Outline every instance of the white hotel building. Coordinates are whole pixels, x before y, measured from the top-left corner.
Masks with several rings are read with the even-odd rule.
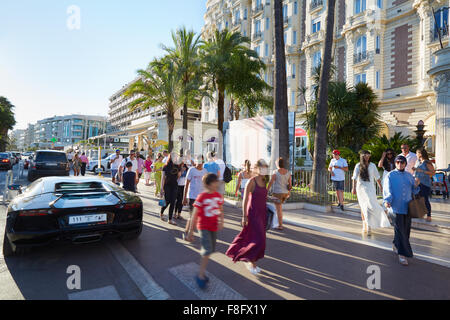
[[[426,145],[429,150],[435,151],[436,125],[436,93],[433,88],[433,80],[427,72],[434,66],[434,52],[441,48],[438,34],[434,28],[434,19],[447,35],[449,0],[336,0],[335,21],[335,34],[333,54],[334,63],[337,69],[335,77],[351,86],[361,81],[367,82],[375,91],[379,99],[385,134],[390,135],[398,131],[413,135],[419,120],[424,120],[427,140]],[[327,0],[285,0],[283,8],[287,66],[288,102],[290,110],[300,112],[304,110],[303,98],[299,93],[299,88],[307,87],[307,101],[312,93],[311,72],[321,59],[325,36]],[[205,22],[202,32],[205,39],[210,38],[214,31],[226,28],[233,31],[239,31],[245,36],[251,38],[251,48],[257,51],[268,67],[263,77],[271,86],[273,82],[273,0],[206,0],[207,11],[204,16]],[[203,121],[215,121],[215,104],[204,100],[202,111]],[[445,47],[449,43],[446,35],[442,40]],[[225,112],[225,122],[229,112]]]

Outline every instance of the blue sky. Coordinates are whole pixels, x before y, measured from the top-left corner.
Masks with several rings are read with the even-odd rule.
[[[154,57],[162,55],[160,44],[171,44],[170,32],[183,25],[200,33],[203,22],[203,16],[206,10],[206,0],[71,0],[0,0],[0,95],[6,96],[16,107],[15,111],[17,123],[16,128],[25,128],[28,124],[45,117],[72,113],[106,115],[108,110],[108,98],[125,84],[135,78],[137,69],[145,67]],[[76,5],[80,10],[80,30],[70,30],[67,25],[67,20],[72,16],[66,12],[71,5]]]

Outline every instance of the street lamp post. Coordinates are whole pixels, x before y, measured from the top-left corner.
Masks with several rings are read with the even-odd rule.
[[[416,135],[416,139],[417,139],[419,143],[419,147],[423,147],[424,141],[424,135],[426,131],[425,129],[424,131],[424,126],[425,126],[423,121],[421,120],[420,120],[417,125],[417,130],[415,130]]]

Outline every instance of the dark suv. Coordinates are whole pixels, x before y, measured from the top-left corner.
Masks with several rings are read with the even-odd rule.
[[[40,177],[49,176],[70,176],[70,169],[69,164],[66,153],[61,151],[45,150],[40,150],[36,151],[35,155],[31,161],[29,166],[28,173],[28,180],[33,181]]]

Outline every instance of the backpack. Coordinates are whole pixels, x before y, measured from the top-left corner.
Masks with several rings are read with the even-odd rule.
[[[232,181],[232,175],[231,171],[228,166],[226,166],[224,172],[223,177],[223,181],[226,183],[230,183],[228,182]]]

